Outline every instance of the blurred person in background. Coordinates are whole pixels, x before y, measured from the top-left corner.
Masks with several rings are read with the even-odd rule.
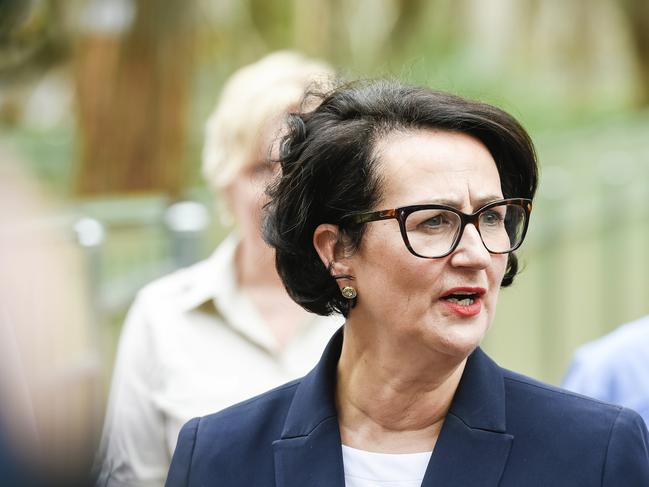
[[[575,353],[562,385],[570,390],[605,401],[631,408],[637,411],[649,426],[649,315],[626,324],[609,334],[579,348]]]
[[[101,467],[99,485],[163,485],[180,428],[190,418],[220,409],[303,374],[315,364],[322,349],[340,323],[338,319],[317,317],[306,312],[289,298],[274,267],[274,250],[262,241],[260,230],[261,208],[265,201],[264,190],[276,169],[269,162],[274,142],[282,131],[286,115],[299,107],[305,91],[314,84],[325,83],[334,75],[327,65],[292,52],[277,52],[239,70],[226,82],[217,105],[206,126],[206,137],[203,154],[203,174],[235,225],[235,229],[208,259],[151,283],[139,292],[128,314],[119,343],[100,455]]]
[[[89,474],[100,425],[100,371],[97,348],[92,333],[83,255],[66,226],[53,208],[53,202],[23,169],[24,164],[0,146],[0,485],[10,487],[92,485]]]

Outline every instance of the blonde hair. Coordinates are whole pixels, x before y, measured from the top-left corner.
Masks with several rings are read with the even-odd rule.
[[[331,68],[324,62],[308,58],[296,52],[290,51],[280,51],[266,56],[260,60],[236,71],[227,81],[221,93],[220,98],[205,127],[205,142],[203,150],[202,173],[212,189],[217,190],[228,185],[247,164],[254,160],[253,155],[258,148],[259,138],[270,122],[284,115],[290,110],[298,107],[307,89],[313,85],[325,86],[332,81],[334,74]]]

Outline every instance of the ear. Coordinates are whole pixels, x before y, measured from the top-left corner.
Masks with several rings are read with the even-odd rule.
[[[346,255],[341,245],[339,235],[339,230],[338,226],[331,224],[320,224],[315,230],[313,236],[313,244],[318,254],[324,265],[330,272],[332,276],[352,275],[351,269]]]

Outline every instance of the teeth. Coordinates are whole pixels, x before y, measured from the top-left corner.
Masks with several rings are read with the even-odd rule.
[[[449,301],[453,301],[462,306],[468,306],[474,303],[474,299],[472,298],[467,298],[460,300],[456,298],[450,298]]]

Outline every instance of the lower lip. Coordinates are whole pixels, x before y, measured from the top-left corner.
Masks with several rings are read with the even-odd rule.
[[[447,300],[440,301],[450,310],[457,315],[461,317],[470,317],[478,315],[481,311],[481,302],[480,298],[476,298],[472,304],[468,305],[461,305],[455,302]]]

